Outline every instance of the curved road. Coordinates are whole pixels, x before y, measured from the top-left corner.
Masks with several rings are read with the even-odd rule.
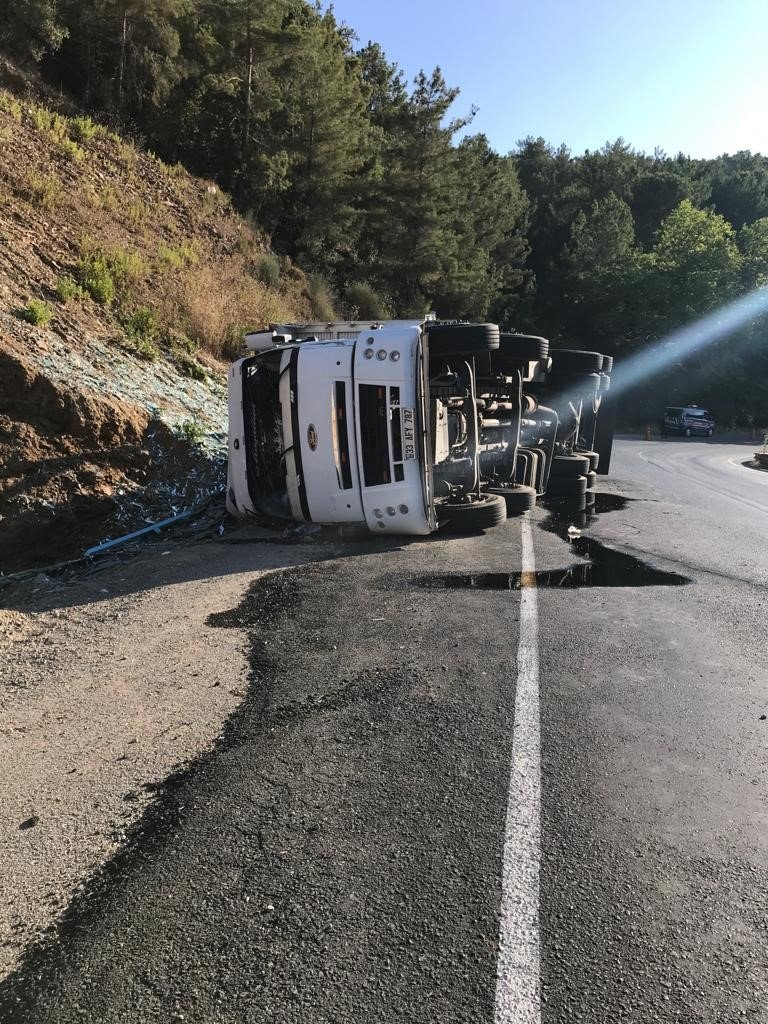
[[[537,509],[530,528],[515,520],[485,537],[348,547],[331,558],[258,581],[231,612],[210,617],[207,628],[247,637],[251,664],[247,697],[216,748],[169,782],[131,844],[67,911],[56,942],[36,952],[0,988],[0,1021],[189,1022],[539,1024],[768,1023],[768,878],[767,751],[768,477],[738,465],[750,448],[712,443],[619,441],[610,480],[599,479],[601,513],[569,543],[567,525]],[[202,551],[215,581],[218,545]]]

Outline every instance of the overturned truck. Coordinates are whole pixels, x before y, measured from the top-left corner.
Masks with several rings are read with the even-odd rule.
[[[546,338],[502,332],[496,325],[426,320],[281,325],[245,336],[248,354],[231,365],[229,377],[229,455],[227,507],[235,516],[261,515],[322,524],[365,524],[372,533],[426,535],[440,528],[457,533],[489,529],[532,508],[538,495],[551,494],[580,497],[594,486],[595,472],[608,472],[612,429],[603,407],[610,382],[611,359],[598,353],[550,349]]]

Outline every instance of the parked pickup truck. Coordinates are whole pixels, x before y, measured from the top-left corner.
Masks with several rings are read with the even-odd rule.
[[[501,333],[497,325],[426,320],[278,325],[246,336],[248,354],[231,365],[229,377],[229,457],[227,507],[234,516],[262,515],[323,524],[365,524],[372,533],[426,535],[441,527],[458,532],[485,530],[533,507],[537,494],[535,475],[525,471],[530,460],[518,459],[522,418],[537,407],[537,400],[523,391],[527,383],[543,377],[551,365],[546,338]]]

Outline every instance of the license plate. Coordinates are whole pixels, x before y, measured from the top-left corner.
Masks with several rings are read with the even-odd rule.
[[[403,456],[404,460],[413,460],[417,459],[415,416],[415,410],[410,408],[401,408],[401,414],[403,445]]]

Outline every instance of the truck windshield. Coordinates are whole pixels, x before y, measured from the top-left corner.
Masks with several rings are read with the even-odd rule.
[[[279,391],[281,352],[275,351],[254,357],[243,365],[243,405],[248,489],[255,507],[268,515],[292,518],[286,487],[282,414]]]

